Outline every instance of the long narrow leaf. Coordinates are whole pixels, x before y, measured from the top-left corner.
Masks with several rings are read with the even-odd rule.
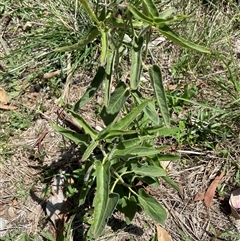
[[[163,168],[155,166],[150,166],[142,165],[142,166],[135,163],[132,163],[131,165],[132,169],[135,173],[136,174],[141,176],[158,177],[166,176],[166,173]]]
[[[171,136],[175,134],[179,131],[179,128],[177,127],[173,127],[169,128],[165,127],[162,127],[162,125],[158,125],[160,126],[156,126],[145,128],[143,129],[145,133],[152,134],[153,134],[157,137],[158,136]]]
[[[143,110],[146,116],[154,123],[158,125],[160,121],[160,119],[158,114],[155,108],[155,100],[154,100],[150,102],[149,102],[145,109]],[[134,91],[136,92],[132,92],[132,94],[138,103],[141,104],[144,100],[144,98],[142,97],[140,92],[138,91]]]
[[[94,12],[91,8],[89,4],[90,4],[89,1],[85,0],[79,0],[81,3],[83,7],[91,18],[92,18],[92,20],[98,24],[100,27],[100,23],[97,17]]]
[[[148,23],[151,25],[153,24],[153,19],[140,12],[136,7],[130,4],[127,5],[129,6],[127,6],[129,10],[134,16],[135,17],[138,19]]]
[[[89,156],[93,153],[94,150],[97,146],[98,145],[98,141],[93,141],[88,147],[85,151],[82,157],[82,161],[83,161],[87,160]]]
[[[158,148],[145,147],[139,146],[133,146],[123,149],[116,149],[113,153],[112,158],[117,157],[128,157],[126,158],[135,157],[141,157],[150,156],[158,154],[162,151],[170,147],[166,146],[162,146]]]
[[[103,67],[99,67],[95,76],[91,83],[83,95],[75,105],[74,104],[73,111],[75,112],[79,110],[81,108],[92,98],[99,88],[105,76],[105,69]]]
[[[132,90],[136,90],[138,87],[142,70],[142,48],[144,39],[141,35],[138,39],[136,36],[133,40],[132,50],[131,63],[130,82],[130,87]]]
[[[112,126],[112,129],[119,130],[123,130],[127,128],[132,122],[142,111],[148,104],[151,101],[147,100],[145,101],[133,109],[132,109],[130,113],[129,113],[124,117],[117,123]]]
[[[194,43],[184,39],[185,38],[180,37],[176,34],[166,25],[159,28],[156,28],[159,32],[165,36],[173,42],[182,47],[188,48],[194,50],[204,53],[211,53],[210,49],[205,47],[203,47]]]
[[[154,198],[146,193],[143,189],[139,189],[138,194],[138,200],[140,205],[145,213],[148,215],[155,221],[162,225],[164,225],[167,218],[167,213],[166,211],[158,201]]]
[[[166,101],[165,91],[163,86],[161,70],[160,69],[157,65],[153,65],[149,70],[150,77],[152,86],[153,86],[154,92],[160,109],[165,123],[167,127],[170,127],[170,117],[168,109],[167,100]]]
[[[108,31],[106,30],[102,30],[101,33],[101,52],[100,61],[101,65],[104,65],[105,63],[106,58],[107,54],[108,46]]]
[[[102,111],[100,115],[106,126],[107,125],[108,125],[114,121],[114,120],[121,110],[126,100],[129,95],[129,90],[125,84],[124,82],[120,82],[117,86],[113,93],[111,94],[109,104],[107,107],[105,106]]]
[[[117,204],[119,199],[119,195],[115,193],[109,193],[110,187],[110,162],[106,161],[103,165],[101,162],[97,161],[95,162],[96,170],[96,182],[97,180],[96,194],[94,200],[94,215],[93,223],[90,228],[88,232],[88,236],[95,239],[99,237],[102,233],[106,224],[107,224],[109,218],[112,214]]]
[[[144,3],[147,8],[149,13],[150,13],[152,17],[158,17],[159,15],[158,9],[157,8],[152,0],[143,0]]]
[[[80,115],[75,112],[71,110],[69,110],[69,111],[73,117],[77,120],[82,127],[85,132],[85,133],[90,135],[92,139],[95,139],[97,135],[97,132],[90,127],[90,125],[88,125],[88,124],[84,119],[84,118],[80,116]]]
[[[105,92],[104,103],[107,108],[109,104],[109,102],[111,91],[111,86],[113,73],[115,57],[115,52],[109,50],[107,54],[107,60],[106,75],[106,79],[104,89]]]
[[[80,134],[65,128],[59,126],[53,123],[51,123],[51,125],[54,129],[55,130],[60,133],[67,138],[74,142],[76,145],[83,144],[86,146],[88,146],[90,141],[90,136],[86,134]]]
[[[171,15],[174,11],[174,9],[170,8],[169,8],[165,10],[164,11],[159,13],[158,17],[164,19],[165,19],[171,16]]]

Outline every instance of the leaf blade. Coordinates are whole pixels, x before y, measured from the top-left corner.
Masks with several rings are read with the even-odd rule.
[[[151,81],[157,101],[158,105],[160,109],[165,123],[167,127],[170,127],[170,117],[168,109],[167,101],[163,84],[162,80],[162,76],[160,68],[156,65],[153,65],[149,70],[150,77]]]
[[[145,213],[158,223],[162,225],[164,225],[167,218],[167,213],[165,209],[162,206],[156,199],[149,195],[141,188],[138,192],[138,200],[140,205]]]
[[[90,228],[88,232],[88,235],[95,238],[99,237],[102,233],[106,224],[107,224],[108,219],[111,215],[116,206],[119,199],[119,195],[115,193],[109,193],[110,187],[110,162],[108,161],[103,164],[99,161],[95,161],[96,173],[96,177],[97,185],[96,194],[94,198],[94,221]]]

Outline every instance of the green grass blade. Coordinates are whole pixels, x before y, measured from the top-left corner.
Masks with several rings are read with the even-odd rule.
[[[55,49],[55,52],[64,52],[77,50],[81,48],[86,46],[86,45],[94,40],[100,33],[100,32],[97,27],[93,27],[85,39],[81,40],[77,43],[69,46],[60,47]]]
[[[142,48],[144,40],[142,36],[138,37],[140,38],[134,37],[132,49],[131,63],[130,82],[130,87],[132,90],[136,90],[138,87],[142,70]]]
[[[98,133],[90,127],[84,119],[84,118],[80,116],[80,115],[75,112],[71,110],[68,111],[71,113],[71,114],[78,122],[82,127],[85,133],[90,135],[92,139],[96,139]]]
[[[81,108],[92,98],[99,88],[105,77],[105,69],[103,67],[99,67],[95,76],[90,85],[85,92],[81,98],[77,101],[73,107],[73,111],[75,112],[79,110]]]
[[[148,12],[150,13],[152,17],[158,17],[159,15],[159,14],[158,10],[156,6],[152,0],[143,0],[143,2],[147,8]]]
[[[110,187],[110,162],[108,161],[103,164],[101,162],[97,161],[95,162],[96,170],[96,181],[97,183],[96,192],[94,200],[94,211],[93,218],[94,216],[93,223],[88,232],[88,236],[95,239],[99,237],[102,233],[106,224],[107,224],[108,220],[115,208],[117,204],[119,199],[119,195],[115,193],[109,193]]]
[[[185,38],[180,37],[176,34],[166,25],[158,28],[156,28],[159,32],[165,36],[170,40],[176,44],[182,47],[188,48],[194,50],[204,53],[211,53],[210,49],[205,47],[203,47],[194,43],[184,39]]]
[[[138,200],[140,205],[145,213],[150,216],[153,220],[162,225],[164,225],[167,218],[167,213],[165,209],[160,204],[156,199],[149,195],[141,188],[138,192]]]
[[[168,109],[167,100],[166,101],[165,91],[163,86],[161,70],[160,69],[157,65],[153,65],[149,70],[150,77],[152,86],[153,86],[154,92],[160,109],[165,123],[167,127],[170,127],[170,117]]]

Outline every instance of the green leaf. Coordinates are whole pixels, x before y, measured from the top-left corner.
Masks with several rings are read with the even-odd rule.
[[[170,116],[169,114],[167,102],[164,89],[162,80],[162,76],[160,68],[156,65],[152,65],[154,66],[150,67],[149,72],[151,81],[157,101],[158,104],[160,109],[165,123],[167,127],[170,127]]]
[[[143,0],[144,3],[147,8],[148,12],[150,13],[152,17],[158,17],[159,15],[158,9],[157,8],[152,0]]]
[[[174,16],[166,19],[160,18],[154,18],[154,25],[159,27],[160,28],[170,23],[178,21],[181,21],[187,18],[189,16],[181,15],[176,15],[178,16]]]
[[[188,48],[194,50],[204,53],[211,53],[210,49],[205,47],[203,47],[187,40],[184,40],[186,39],[180,37],[176,34],[166,25],[155,29],[159,30],[158,31],[169,39],[176,44],[182,47]]]
[[[158,114],[155,108],[155,100],[154,100],[150,102],[149,103],[144,110],[145,115],[154,123],[158,125],[160,123],[160,119]],[[140,92],[138,91],[134,92],[132,92],[133,95],[136,100],[139,104],[143,102],[144,100],[144,98],[142,97]]]
[[[109,139],[109,140],[123,136],[128,135],[132,135],[138,133],[138,131],[136,130],[120,131],[122,130],[114,130],[110,129],[110,131],[106,132],[105,132],[102,134],[98,136],[98,140]]]
[[[163,11],[164,12],[159,13],[158,17],[164,19],[165,19],[171,16],[174,11],[174,9],[170,8],[167,9]]]
[[[139,165],[141,164],[132,163],[131,165],[132,169],[135,173],[136,174],[141,176],[158,177],[166,176],[166,173],[163,168],[155,166]]]
[[[120,82],[117,86],[113,93],[111,94],[109,104],[107,107],[105,106],[102,111],[100,115],[106,126],[113,122],[116,117],[122,108],[126,100],[129,95],[129,90],[125,84],[124,82]]]
[[[92,98],[99,88],[102,82],[105,77],[105,69],[103,67],[99,67],[95,76],[91,83],[83,95],[73,107],[73,111],[75,112],[79,110],[81,108]]]
[[[103,164],[101,162],[97,161],[95,162],[96,170],[96,184],[97,182],[96,192],[93,203],[94,203],[94,206],[93,223],[90,228],[88,232],[88,236],[95,239],[99,237],[102,233],[107,223],[109,218],[114,210],[117,204],[119,199],[119,195],[115,193],[109,193],[110,187],[109,182],[110,184],[110,162],[108,161]]]
[[[105,60],[107,55],[108,45],[108,31],[105,29],[101,31],[101,52],[100,61],[101,65],[104,65],[105,64]]]
[[[80,134],[65,128],[59,126],[53,123],[51,123],[51,125],[53,128],[55,130],[60,133],[65,137],[69,139],[75,143],[76,145],[83,144],[86,146],[88,146],[90,142],[90,136],[86,134]]]
[[[134,157],[140,157],[149,156],[153,155],[158,154],[162,151],[167,148],[166,146],[162,146],[158,148],[154,148],[139,146],[134,146],[132,147],[131,147],[123,149],[116,149],[113,153],[112,158],[117,157],[129,157],[127,158]]]
[[[94,12],[91,8],[89,4],[89,1],[85,0],[79,0],[81,3],[83,7],[91,18],[92,18],[92,20],[100,26],[100,23],[97,17]]]
[[[127,128],[132,122],[133,120],[137,118],[137,117],[148,104],[150,102],[149,100],[145,100],[145,101],[136,107],[131,110],[128,114],[115,124],[112,127],[112,129],[119,130],[123,130]]]
[[[167,175],[165,176],[163,176],[162,179],[164,180],[176,190],[179,192],[180,190],[178,185]]]
[[[125,216],[125,220],[127,225],[129,225],[134,217],[137,211],[137,201],[135,197],[133,196],[129,197],[131,198],[123,197],[122,202],[122,210]]]
[[[94,149],[96,148],[99,143],[98,141],[92,141],[92,142],[85,151],[82,157],[81,161],[83,161],[87,160],[89,156],[93,153]]]
[[[105,97],[104,102],[106,107],[108,107],[109,103],[110,96],[111,92],[111,86],[113,73],[115,58],[115,52],[112,52],[110,49],[107,54],[107,60],[106,75],[106,79],[104,88],[105,92]]]
[[[144,22],[146,22],[151,25],[153,24],[153,19],[140,12],[136,7],[130,4],[127,5],[127,6],[129,10],[134,16],[136,18],[143,21]]]
[[[132,90],[136,90],[138,87],[142,70],[142,48],[144,40],[142,36],[138,37],[134,37],[132,45],[132,50],[131,63],[130,82],[130,87]]]
[[[91,175],[93,174],[93,166],[92,162],[86,162],[85,171],[84,180],[83,184],[80,189],[79,202],[79,206],[83,205],[85,202],[87,196],[95,180],[95,176]]]
[[[161,161],[168,161],[179,160],[180,158],[181,157],[177,155],[167,154],[158,154],[157,157],[158,160]]]
[[[100,32],[97,27],[93,27],[85,39],[81,40],[77,43],[69,46],[60,47],[55,49],[56,52],[62,52],[78,50],[79,49],[86,46],[86,45],[94,40],[100,33]]]
[[[162,125],[158,126],[156,126],[145,128],[143,130],[144,132],[150,134],[148,135],[153,134],[157,137],[158,136],[171,136],[177,133],[178,131],[179,133],[179,128],[177,127],[172,127],[170,128],[166,127],[162,127]]]
[[[143,189],[139,189],[138,194],[138,200],[140,205],[145,213],[150,216],[153,220],[162,225],[164,225],[167,218],[167,213],[165,209],[160,204],[156,199],[151,196],[148,195]]]
[[[90,127],[84,119],[80,115],[75,112],[71,110],[68,111],[71,113],[71,114],[78,122],[82,127],[85,133],[90,135],[92,139],[96,139],[98,133]]]
[[[116,87],[110,98],[109,107],[108,105],[107,109],[106,109],[108,113],[112,114],[119,113],[122,107],[125,102],[125,100],[128,96],[128,92],[129,94],[127,87],[124,82],[120,82]]]

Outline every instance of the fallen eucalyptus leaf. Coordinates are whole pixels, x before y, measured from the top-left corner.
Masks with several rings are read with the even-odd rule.
[[[219,183],[224,175],[224,172],[221,172],[221,174],[215,178],[213,182],[211,183],[206,192],[204,198],[204,202],[207,208],[209,208],[212,204],[214,195],[215,195],[216,188]]]

